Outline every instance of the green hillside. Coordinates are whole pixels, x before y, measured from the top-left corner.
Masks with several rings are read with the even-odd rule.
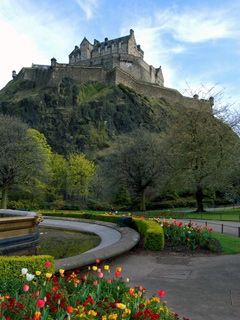
[[[18,116],[31,126],[37,129],[47,137],[48,142],[56,152],[63,154],[67,154],[71,152],[83,152],[93,155],[96,151],[101,150],[111,145],[117,135],[129,133],[139,128],[144,128],[149,130],[158,132],[164,129],[168,120],[172,117],[176,109],[167,104],[165,100],[156,100],[147,98],[136,93],[132,90],[122,85],[114,86],[108,86],[95,82],[87,83],[83,85],[78,84],[69,78],[65,78],[58,87],[36,87],[33,81],[17,79],[9,82],[5,88],[0,91],[0,112],[6,114]]]

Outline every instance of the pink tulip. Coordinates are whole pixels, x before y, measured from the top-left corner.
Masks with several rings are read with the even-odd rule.
[[[30,285],[24,284],[22,288],[24,292],[28,292],[30,287],[28,286]]]

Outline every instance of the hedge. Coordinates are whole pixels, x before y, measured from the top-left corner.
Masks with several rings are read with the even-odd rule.
[[[22,268],[28,268],[28,273],[35,274],[36,271],[40,271],[43,273],[38,277],[39,281],[44,281],[46,272],[50,272],[53,273],[55,269],[54,264],[54,259],[52,256],[44,255],[37,256],[0,256],[0,294],[8,293],[15,290],[15,289],[23,279],[20,277]],[[45,267],[44,264],[47,260],[51,262],[51,266],[48,268]]]
[[[164,246],[164,232],[162,227],[157,223],[151,220],[146,220],[135,218],[134,219],[134,223],[135,221],[136,228],[141,235],[143,236],[144,240],[144,248],[155,251],[159,251],[163,250]]]
[[[60,217],[72,218],[87,219],[99,221],[110,222],[118,224],[121,222],[122,216],[111,215],[101,214],[83,213],[45,213],[43,214],[47,216]]]

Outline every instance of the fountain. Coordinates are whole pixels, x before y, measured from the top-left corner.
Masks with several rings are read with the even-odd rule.
[[[37,253],[37,247],[39,243],[39,235],[38,224],[42,221],[42,217],[34,212],[22,211],[18,210],[0,209],[0,255],[29,255]]]

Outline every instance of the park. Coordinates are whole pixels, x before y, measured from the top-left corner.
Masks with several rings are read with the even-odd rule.
[[[0,320],[156,320],[238,320],[240,312],[240,144],[239,85],[238,81],[239,59],[239,6],[221,1],[217,4],[189,1],[188,6],[183,0],[171,1],[117,1],[79,0],[59,1],[5,0],[0,3],[0,34],[2,41],[0,58]]]

